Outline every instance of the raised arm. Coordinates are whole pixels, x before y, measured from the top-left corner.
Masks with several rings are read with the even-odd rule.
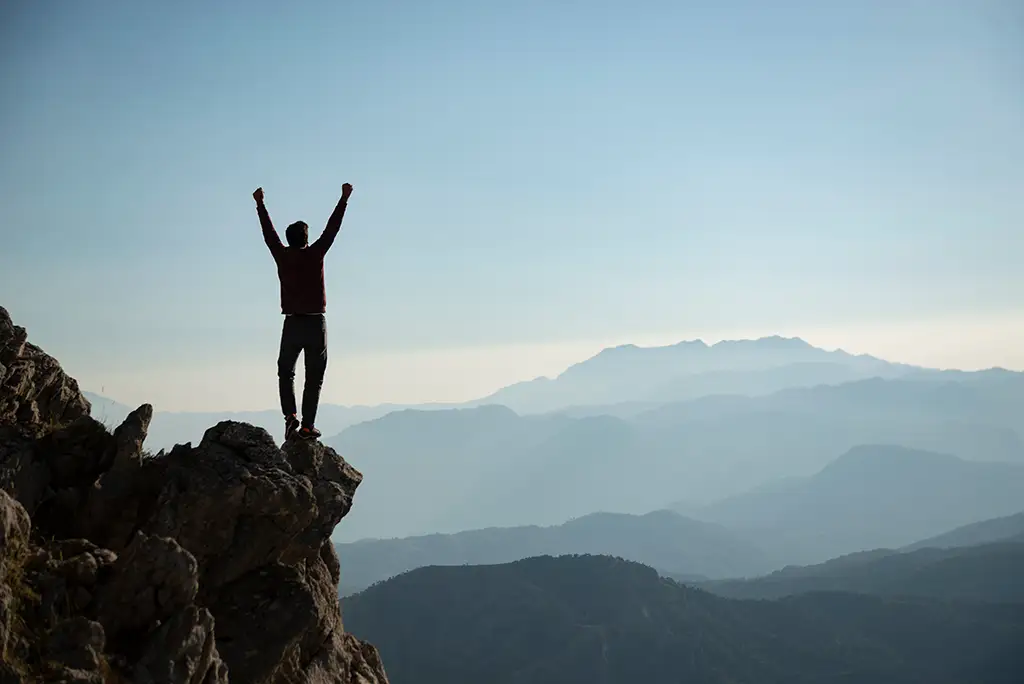
[[[285,249],[273,225],[270,217],[264,203],[264,196],[262,188],[258,188],[252,195],[257,205],[257,210],[265,242],[276,260]]]
[[[348,199],[351,195],[353,188],[351,184],[345,183],[342,188],[342,195],[330,217],[322,234],[309,248],[317,250],[324,254],[329,250],[338,234],[340,230],[347,206]]]

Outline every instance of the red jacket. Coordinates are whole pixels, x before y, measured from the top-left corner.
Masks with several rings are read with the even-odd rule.
[[[258,204],[257,209],[265,241],[276,262],[280,281],[281,307],[283,314],[321,314],[326,312],[326,294],[324,280],[324,258],[339,232],[348,202],[342,199],[337,204],[321,236],[308,247],[299,248],[283,245],[272,223],[268,212],[262,203]]]

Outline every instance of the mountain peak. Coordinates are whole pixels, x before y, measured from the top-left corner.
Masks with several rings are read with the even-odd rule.
[[[701,339],[695,339],[691,340],[686,340],[680,341],[671,346],[675,348],[708,348],[708,344]]]
[[[683,340],[667,345],[643,346],[632,343],[628,343],[604,348],[591,359],[611,355],[663,352],[674,351],[701,351],[739,347],[778,350],[809,350],[817,348],[799,337],[785,337],[778,335],[771,335],[758,338],[723,339],[710,345],[701,339]]]
[[[583,366],[600,359],[631,357],[661,357],[681,353],[690,354],[711,351],[723,351],[735,348],[772,351],[783,350],[813,350],[818,349],[800,338],[788,338],[776,335],[752,339],[738,339],[722,340],[710,345],[701,339],[684,340],[668,345],[645,346],[629,343],[604,348],[593,357],[574,366],[575,367]]]
[[[711,394],[734,394],[761,395],[791,387],[808,387],[834,384],[867,377],[899,375],[907,369],[866,355],[853,355],[841,350],[830,351],[814,346],[802,338],[771,335],[753,339],[722,340],[710,345],[701,339],[679,341],[670,345],[644,347],[634,344],[625,344],[606,348],[587,359],[570,366],[550,381],[517,383],[473,403],[503,403],[521,414],[553,412],[572,407],[685,400]]]
[[[755,347],[760,349],[783,350],[800,350],[817,349],[802,339],[798,337],[789,338],[775,335],[752,339],[744,339],[722,340],[712,345],[712,348],[743,347]]]

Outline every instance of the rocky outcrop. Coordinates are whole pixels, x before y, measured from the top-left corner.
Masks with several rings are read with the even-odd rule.
[[[329,534],[349,511],[362,476],[333,450],[317,442],[290,443],[280,450],[266,430],[228,420],[210,428],[197,446],[186,444],[152,457],[142,450],[153,408],[143,404],[112,433],[88,415],[89,405],[56,361],[31,344],[0,307],[0,650],[0,684],[10,681],[123,682],[213,684],[218,682],[380,684],[388,681],[376,649],[344,632],[338,596],[339,564]]]
[[[81,393],[75,380],[65,374],[56,360],[28,341],[26,329],[14,325],[6,309],[0,306],[0,425],[17,425],[34,432],[42,431],[53,425],[66,423],[89,414],[91,406]]]

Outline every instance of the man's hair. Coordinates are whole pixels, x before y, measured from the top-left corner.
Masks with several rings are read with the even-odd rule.
[[[302,221],[297,221],[288,226],[286,230],[286,239],[290,247],[305,247],[308,243],[308,227],[306,223]]]

